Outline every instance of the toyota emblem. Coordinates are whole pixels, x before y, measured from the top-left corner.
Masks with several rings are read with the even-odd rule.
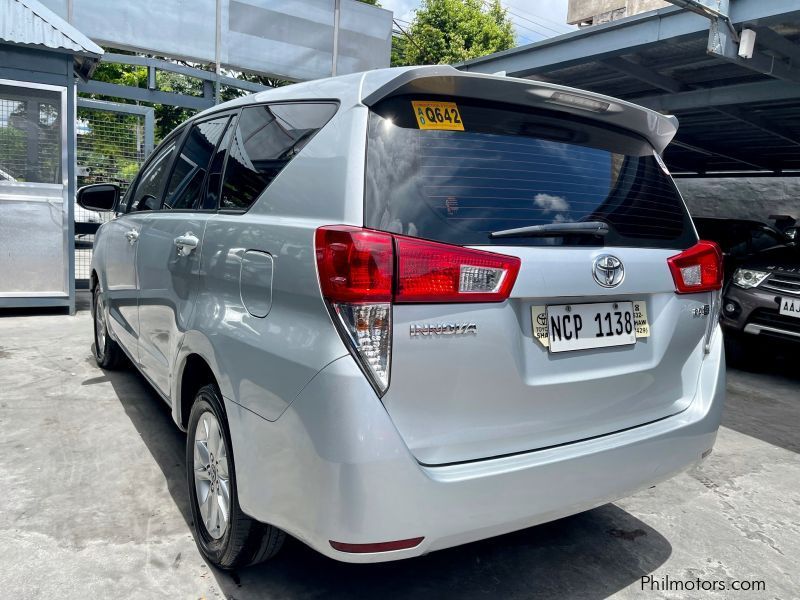
[[[622,263],[616,256],[605,254],[595,258],[593,265],[593,276],[596,282],[601,286],[607,288],[617,287],[624,280],[624,268]]]

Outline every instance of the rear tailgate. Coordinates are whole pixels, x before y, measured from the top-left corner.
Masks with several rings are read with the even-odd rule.
[[[393,96],[372,107],[368,134],[365,227],[518,257],[522,265],[509,298],[497,303],[457,302],[394,303],[392,310],[391,380],[382,402],[417,460],[426,464],[443,464],[481,459],[569,443],[642,425],[681,412],[695,395],[712,293],[676,294],[676,283],[667,261],[698,241],[680,195],[653,147],[643,138],[592,120],[556,112],[458,98]],[[494,237],[491,233],[524,227],[589,221],[607,224],[608,235]],[[571,342],[547,347],[540,332],[543,324],[552,331],[554,315],[583,315],[580,347]],[[623,327],[636,306],[639,320],[639,337]],[[603,267],[622,269],[606,282]],[[622,337],[607,338],[617,326]]]
[[[382,400],[413,454],[423,463],[438,464],[472,460],[558,445],[618,431],[667,417],[686,408],[694,397],[703,351],[703,337],[708,319],[692,318],[693,310],[709,303],[708,294],[677,295],[666,261],[675,251],[625,248],[594,250],[567,248],[538,249],[502,247],[494,250],[521,257],[522,267],[510,299],[502,304],[426,305],[395,305],[391,386]],[[645,304],[650,337],[641,337],[632,345],[552,353],[534,336],[532,307],[554,305],[628,301]],[[615,290],[601,290],[591,276],[592,257],[609,251],[621,259],[626,269],[625,281]],[[477,326],[475,335],[410,335],[411,326],[471,322]]]

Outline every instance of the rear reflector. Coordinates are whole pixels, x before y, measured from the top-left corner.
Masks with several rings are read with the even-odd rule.
[[[391,305],[387,303],[331,303],[340,324],[339,330],[345,333],[345,339],[367,372],[377,392],[382,395],[389,386],[389,369],[391,353]]]
[[[717,244],[709,241],[699,241],[696,245],[675,256],[668,258],[668,263],[676,288],[676,293],[681,294],[721,290],[723,274],[722,254]]]
[[[329,542],[334,549],[342,552],[355,553],[367,553],[384,552],[408,549],[418,546],[423,541],[424,537],[417,537],[417,538],[395,541],[374,543],[358,544],[347,543],[332,541]]]

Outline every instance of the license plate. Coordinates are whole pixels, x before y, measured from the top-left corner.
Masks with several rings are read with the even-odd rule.
[[[559,305],[547,306],[547,322],[550,352],[559,352],[634,344],[636,340],[636,323],[633,302],[612,302],[606,303]]]
[[[780,298],[780,311],[779,311],[781,315],[790,316],[797,318],[800,318],[800,298],[796,299],[788,298]]]

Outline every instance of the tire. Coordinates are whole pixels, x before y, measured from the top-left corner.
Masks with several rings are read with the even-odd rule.
[[[124,364],[125,356],[123,351],[116,341],[111,338],[108,331],[107,322],[107,314],[105,308],[105,303],[100,286],[98,284],[94,289],[91,309],[94,326],[94,357],[99,367],[109,370],[114,370],[119,368]]]
[[[273,526],[256,521],[243,513],[238,502],[235,468],[230,440],[230,435],[220,395],[214,385],[206,385],[199,390],[195,398],[188,423],[186,451],[187,481],[197,546],[204,557],[219,568],[229,570],[261,562],[270,558],[278,552],[286,538],[284,532]],[[225,522],[225,503],[228,508]]]

